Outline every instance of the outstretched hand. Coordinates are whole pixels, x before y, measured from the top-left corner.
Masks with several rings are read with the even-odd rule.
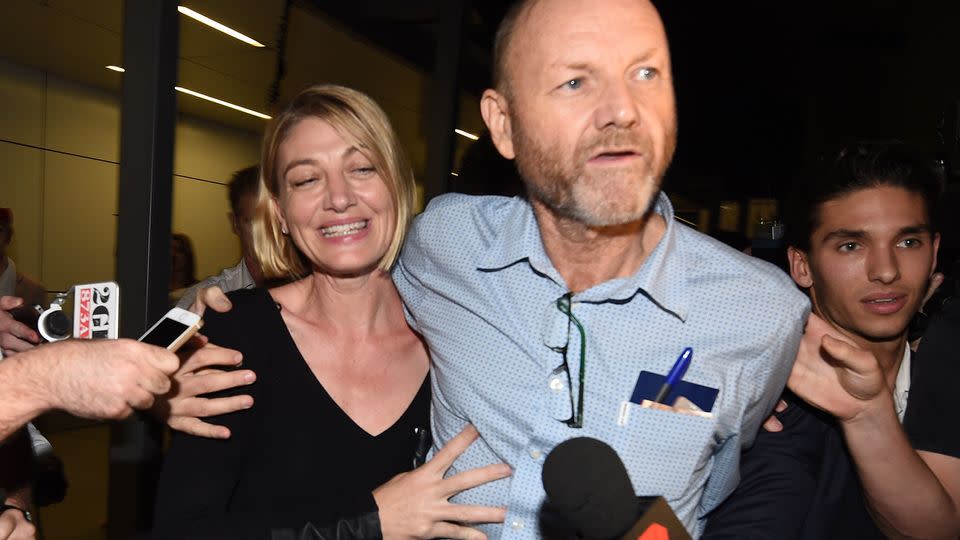
[[[830,413],[842,421],[854,420],[877,398],[887,390],[883,372],[876,358],[870,353],[831,333],[833,329],[824,321],[811,313],[808,321],[787,386],[796,394],[809,403]]]
[[[22,361],[25,376],[43,382],[43,394],[50,408],[63,410],[76,416],[98,419],[123,419],[135,409],[146,409],[152,406],[156,396],[165,394],[170,388],[170,374],[174,372],[179,362],[174,354],[162,348],[127,339],[115,340],[69,340],[48,344],[10,360],[14,362],[31,355],[38,355]]]
[[[379,509],[382,533],[385,540],[402,540],[435,538],[439,537],[469,540],[481,540],[487,537],[481,532],[464,524],[487,523],[501,523],[506,517],[506,508],[452,504],[448,499],[461,492],[486,483],[509,476],[512,470],[505,464],[496,464],[462,472],[447,478],[443,478],[451,465],[480,436],[474,426],[468,426],[446,444],[432,459],[416,470],[398,475],[375,490],[373,494]]]
[[[197,335],[179,353],[182,360],[180,368],[173,374],[170,392],[157,401],[152,412],[173,429],[199,437],[225,439],[231,436],[229,428],[205,422],[202,418],[221,415],[249,408],[253,405],[253,398],[246,394],[226,397],[208,398],[202,395],[252,384],[257,378],[252,370],[229,370],[241,364],[242,355],[237,351],[210,344],[205,336]],[[201,317],[208,307],[217,312],[224,313],[232,309],[232,304],[220,287],[214,286],[200,289],[190,310]]]
[[[152,410],[157,417],[164,421],[173,429],[200,437],[224,439],[231,435],[227,427],[208,423],[200,418],[226,414],[251,407],[254,401],[250,395],[242,395],[214,398],[207,398],[202,395],[251,384],[255,381],[255,373],[250,370],[225,371],[216,367],[236,367],[242,360],[242,355],[237,351],[220,347],[207,342],[207,338],[198,334],[180,353],[182,361],[179,368],[173,375],[170,390],[163,397],[158,399]]]

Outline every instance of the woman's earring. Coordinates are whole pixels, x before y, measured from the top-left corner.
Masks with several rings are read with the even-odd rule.
[[[282,226],[282,233],[283,235],[287,235],[289,234],[287,228],[284,226]]]

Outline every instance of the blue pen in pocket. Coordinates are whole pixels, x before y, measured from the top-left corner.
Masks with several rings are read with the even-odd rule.
[[[681,381],[689,366],[692,358],[693,350],[691,347],[687,347],[682,352],[674,364],[656,395],[653,401],[657,403],[663,403],[663,400],[667,397],[674,386]]]

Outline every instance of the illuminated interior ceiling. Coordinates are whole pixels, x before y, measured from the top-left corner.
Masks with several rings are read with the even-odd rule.
[[[109,65],[123,66],[122,31],[123,0],[6,0],[0,24],[0,57],[119,94],[123,75],[105,68]],[[181,15],[178,85],[253,110],[269,113],[268,97],[277,69],[277,40],[286,2],[282,0],[186,0],[180,4],[214,19],[264,44],[264,48],[253,47]],[[433,69],[438,0],[353,0],[348,2],[292,1],[287,37],[286,75],[280,89],[282,99],[309,82],[324,79],[309,58],[324,47],[323,36],[314,33],[309,21],[318,19],[335,26],[426,73]],[[506,1],[474,2],[478,6],[468,8],[465,16],[463,58],[463,86],[479,91],[486,84],[489,62],[489,41]],[[181,112],[258,133],[264,121],[193,97],[177,96]],[[324,56],[323,71],[337,74],[340,80],[350,80],[353,72],[371,67],[354,65],[349,49]]]
[[[753,0],[732,3],[655,0],[667,23],[674,59],[681,141],[672,172],[685,178],[681,184],[691,195],[724,193],[738,183],[747,191],[766,193],[785,163],[797,162],[805,146],[830,134],[858,131],[857,135],[907,138],[935,147],[933,125],[947,98],[960,96],[960,49],[960,2],[953,0],[811,0],[802,3]],[[427,115],[430,109],[428,81],[413,89],[384,75],[369,53],[361,63],[349,48],[331,46],[321,28],[333,28],[378,51],[377,56],[397,61],[427,75],[433,71],[444,0],[293,0],[287,35],[286,75],[280,88],[281,100],[309,83],[327,80],[365,88],[390,111],[409,106],[408,114]],[[107,70],[106,64],[122,65],[122,0],[4,0],[0,28],[0,57],[117,93],[124,75]],[[267,45],[256,49],[181,15],[178,85],[245,107],[269,113],[269,92],[277,69],[277,36],[286,0],[183,0],[182,4],[223,23]],[[476,95],[488,84],[491,39],[508,0],[465,0],[460,61],[460,87]],[[177,95],[181,112],[256,133],[262,130],[263,120],[189,96]],[[424,155],[425,132],[404,138],[413,156]],[[459,125],[475,133],[481,126]]]

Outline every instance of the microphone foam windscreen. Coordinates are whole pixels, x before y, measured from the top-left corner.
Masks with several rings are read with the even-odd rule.
[[[638,517],[639,504],[627,471],[622,461],[613,448],[601,441],[586,436],[567,440],[555,447],[545,460],[542,473],[544,488],[552,506],[558,511],[586,538],[592,540],[616,538],[628,530]]]
[[[58,310],[50,313],[45,319],[44,323],[48,334],[59,337],[69,337],[71,334],[72,327],[70,319],[63,311]]]

